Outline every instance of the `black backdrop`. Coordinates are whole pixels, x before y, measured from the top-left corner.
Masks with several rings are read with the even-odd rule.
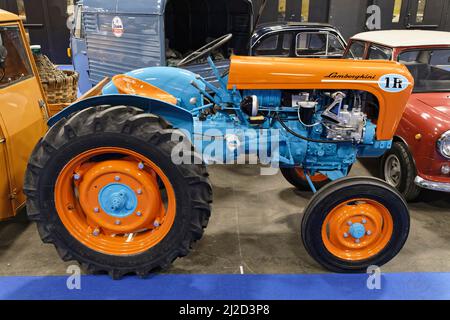
[[[31,44],[37,44],[41,45],[43,53],[49,56],[52,62],[59,64],[69,64],[70,60],[67,54],[67,50],[70,40],[70,33],[67,24],[67,0],[24,0],[25,10],[27,20],[25,21],[30,37]],[[16,13],[18,13],[17,0],[0,0],[0,8]]]
[[[346,38],[350,37],[356,33],[366,30],[365,23],[367,18],[366,11],[369,5],[376,4],[380,6],[381,10],[382,29],[404,29],[408,27],[450,31],[450,0],[428,0],[424,14],[424,19],[422,23],[416,23],[417,9],[418,0],[402,0],[402,9],[399,23],[392,23],[394,0],[310,0],[309,22],[328,22],[338,27]],[[24,0],[27,19],[26,23],[33,26],[29,28],[31,44],[41,44],[44,53],[48,55],[52,61],[59,64],[70,63],[66,50],[69,45],[69,31],[66,25],[67,16],[66,11],[66,0]],[[278,21],[282,20],[299,21],[301,12],[302,0],[286,0],[286,12],[284,17],[278,11],[278,0],[267,0],[267,6],[260,22]],[[17,13],[17,0],[0,0],[0,8]],[[262,0],[253,0],[255,12],[258,12]]]

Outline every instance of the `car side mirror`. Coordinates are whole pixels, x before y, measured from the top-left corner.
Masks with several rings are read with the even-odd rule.
[[[6,48],[2,45],[0,45],[0,68],[3,69],[5,68],[6,60],[8,53]]]

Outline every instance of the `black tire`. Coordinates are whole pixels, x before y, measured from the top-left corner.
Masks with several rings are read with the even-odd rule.
[[[304,178],[299,175],[296,169],[297,168],[280,168],[281,172],[284,177],[288,182],[299,190],[304,191],[311,191],[311,188],[308,182]],[[316,190],[319,190],[332,181],[328,179],[320,182],[313,182],[314,186],[315,186]]]
[[[346,273],[365,273],[370,265],[382,266],[396,256],[405,244],[409,233],[410,219],[407,204],[397,190],[378,178],[353,177],[341,179],[331,183],[315,194],[305,211],[301,227],[302,239],[305,247],[309,254],[320,264],[327,269],[333,272]],[[393,233],[387,245],[376,255],[364,260],[350,261],[342,259],[332,254],[326,247],[322,238],[322,227],[325,220],[328,215],[335,207],[343,202],[359,198],[372,199],[384,205],[389,211],[393,220]]]
[[[175,259],[188,254],[193,243],[201,238],[210,218],[212,198],[212,191],[205,165],[187,164],[175,165],[171,160],[171,152],[176,143],[170,140],[174,131],[163,119],[133,107],[121,106],[114,107],[104,106],[89,108],[75,114],[67,119],[63,119],[54,125],[34,149],[27,168],[24,190],[27,196],[27,209],[29,218],[37,223],[38,230],[43,242],[53,244],[64,261],[76,260],[90,273],[108,272],[115,280],[125,275],[135,273],[140,276],[144,276],[151,272],[168,268]],[[161,242],[145,252],[136,255],[120,256],[104,254],[91,249],[74,238],[64,226],[55,208],[54,197],[56,179],[63,168],[72,158],[83,152],[98,147],[120,147],[135,151],[145,156],[158,165],[170,181],[175,192],[176,204],[176,217],[171,229]]]
[[[407,201],[415,201],[421,192],[421,188],[415,184],[415,179],[417,175],[417,171],[415,165],[414,160],[406,145],[402,142],[396,140],[390,150],[386,152],[382,159],[380,171],[380,177],[399,191]],[[389,177],[386,168],[393,159],[398,159],[400,167],[400,177],[396,184],[393,179]]]

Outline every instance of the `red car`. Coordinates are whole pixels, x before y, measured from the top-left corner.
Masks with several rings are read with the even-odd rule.
[[[408,201],[416,199],[422,188],[446,192],[450,192],[450,32],[406,30],[382,31],[365,32],[352,37],[343,57],[353,59],[390,60],[397,61],[407,66],[415,80],[415,88],[398,128],[392,149],[382,158],[381,169],[381,174],[386,181],[398,189]]]

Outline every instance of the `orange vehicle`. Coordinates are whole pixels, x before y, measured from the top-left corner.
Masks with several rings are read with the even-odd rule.
[[[0,220],[12,218],[25,203],[25,196],[23,192],[23,180],[28,159],[35,145],[45,132],[47,115],[44,93],[41,87],[37,71],[29,49],[22,24],[17,16],[6,11],[0,10],[0,137],[0,170],[2,177],[0,181]]]
[[[211,213],[212,191],[206,167],[208,163],[233,164],[240,155],[255,154],[266,167],[262,169],[263,175],[281,167],[283,175],[298,188],[308,188],[316,193],[305,210],[301,230],[303,243],[311,256],[324,267],[334,272],[365,272],[369,265],[382,265],[396,256],[403,246],[409,233],[409,213],[405,201],[395,189],[377,178],[345,178],[357,157],[378,157],[391,147],[393,136],[413,87],[413,78],[404,66],[395,62],[246,57],[232,56],[230,71],[222,75],[208,55],[232,39],[230,34],[219,38],[183,59],[177,66],[182,67],[205,57],[217,79],[216,86],[196,74],[180,68],[160,67],[141,69],[117,76],[103,88],[102,95],[79,101],[69,106],[49,120],[49,131],[37,145],[29,161],[25,183],[29,217],[36,222],[43,242],[54,244],[63,260],[76,260],[92,272],[107,272],[115,279],[129,273],[143,275],[166,268],[177,258],[188,254],[193,243],[202,237]]]

